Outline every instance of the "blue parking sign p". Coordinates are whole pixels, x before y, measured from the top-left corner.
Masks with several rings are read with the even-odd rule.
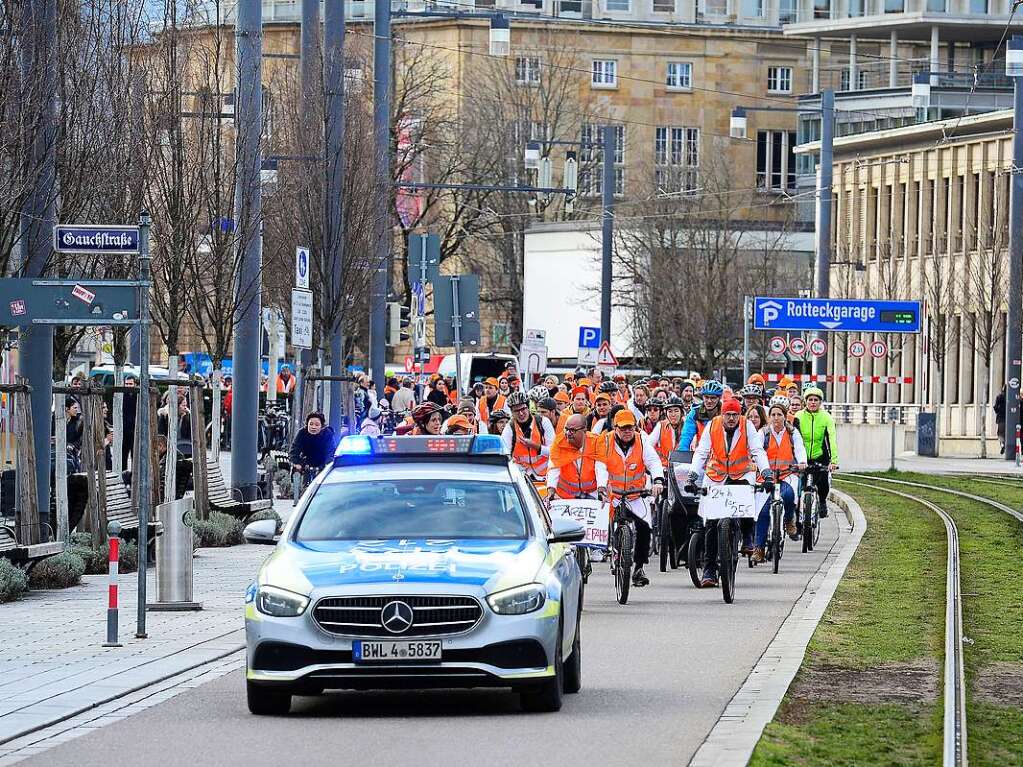
[[[587,349],[592,348],[599,348],[600,344],[600,328],[590,327],[579,327],[579,340],[578,344],[579,348]]]

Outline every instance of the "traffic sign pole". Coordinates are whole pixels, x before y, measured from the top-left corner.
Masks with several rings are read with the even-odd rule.
[[[749,358],[750,336],[750,323],[752,311],[750,296],[745,296],[743,306],[743,385],[749,380],[750,370]]]

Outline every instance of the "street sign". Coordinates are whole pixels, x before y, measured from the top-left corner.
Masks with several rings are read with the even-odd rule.
[[[862,358],[866,352],[866,344],[862,341],[857,340],[851,342],[849,345],[849,355],[856,358]]]
[[[132,281],[106,280],[82,280],[74,281],[39,278],[0,278],[0,325],[25,326],[32,324],[101,325],[119,325],[137,323],[139,315],[137,307],[138,284]]]
[[[435,234],[410,234],[408,238],[408,279],[411,284],[417,282],[436,282],[439,275],[440,247],[440,237]]]
[[[525,381],[531,383],[530,375],[543,373],[546,369],[547,360],[546,331],[538,329],[526,329],[523,341],[520,346],[519,369]]]
[[[310,253],[308,248],[302,247],[296,247],[295,278],[295,287],[300,289],[309,290],[310,259]]]
[[[780,355],[784,353],[787,345],[786,339],[781,336],[774,336],[769,341],[769,351],[771,354]]]
[[[871,356],[877,359],[885,357],[888,352],[888,345],[883,341],[878,340],[871,343],[870,346],[870,350]]]
[[[619,363],[616,357],[613,353],[610,347],[609,342],[605,340],[601,344],[598,351],[596,365],[604,367],[618,368]]]
[[[808,348],[811,355],[815,357],[823,357],[827,352],[827,344],[825,340],[821,338],[814,338],[810,343]]]
[[[583,365],[591,365],[596,363],[597,359],[597,351],[600,345],[601,335],[600,328],[592,327],[579,327],[579,334],[577,360],[578,364]]]
[[[140,231],[138,226],[95,225],[63,225],[59,224],[53,227],[53,246],[55,251],[63,253],[84,253],[100,255],[138,255],[140,245]]]
[[[921,328],[921,304],[916,301],[889,301],[834,299],[789,298],[784,297],[768,298],[754,298],[754,327],[758,330],[769,330],[855,332],[918,333]]]
[[[438,276],[434,282],[434,296],[435,342],[437,346],[446,347],[454,346],[453,317],[453,285],[458,284],[458,305],[461,318],[460,340],[463,346],[478,348],[480,343],[479,299],[479,278],[475,274],[458,275],[457,281],[451,276]]]
[[[807,349],[807,345],[804,339],[800,337],[793,337],[788,344],[788,348],[793,355],[799,357],[803,357]]]
[[[310,290],[292,289],[292,346],[296,348],[306,348],[311,349],[313,345],[313,294]]]

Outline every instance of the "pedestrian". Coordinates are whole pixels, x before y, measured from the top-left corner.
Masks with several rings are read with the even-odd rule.
[[[381,436],[380,422],[382,411],[379,405],[371,405],[368,411],[367,415],[360,428],[359,434],[367,436],[376,437]]]
[[[413,387],[413,380],[409,377],[404,377],[401,382],[400,388],[395,392],[390,401],[392,410],[397,414],[410,412],[415,405],[415,395]]]
[[[995,399],[993,406],[995,416],[996,430],[1000,446],[1000,453],[1004,454],[1005,450],[1006,434],[1006,387],[1003,385],[1002,389]]]

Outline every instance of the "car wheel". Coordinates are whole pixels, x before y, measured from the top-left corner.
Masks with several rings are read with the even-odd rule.
[[[289,691],[259,685],[246,680],[247,702],[250,713],[257,715],[285,715],[290,711],[292,695]]]
[[[555,674],[539,684],[520,691],[520,702],[523,710],[530,712],[555,712],[560,710],[562,706],[562,696],[564,684],[564,666],[561,654],[561,648],[563,636],[563,621],[559,621],[554,663]]]
[[[579,692],[581,688],[581,609],[580,614],[577,619],[576,630],[571,654],[565,663],[564,670],[564,694],[574,694]]]

